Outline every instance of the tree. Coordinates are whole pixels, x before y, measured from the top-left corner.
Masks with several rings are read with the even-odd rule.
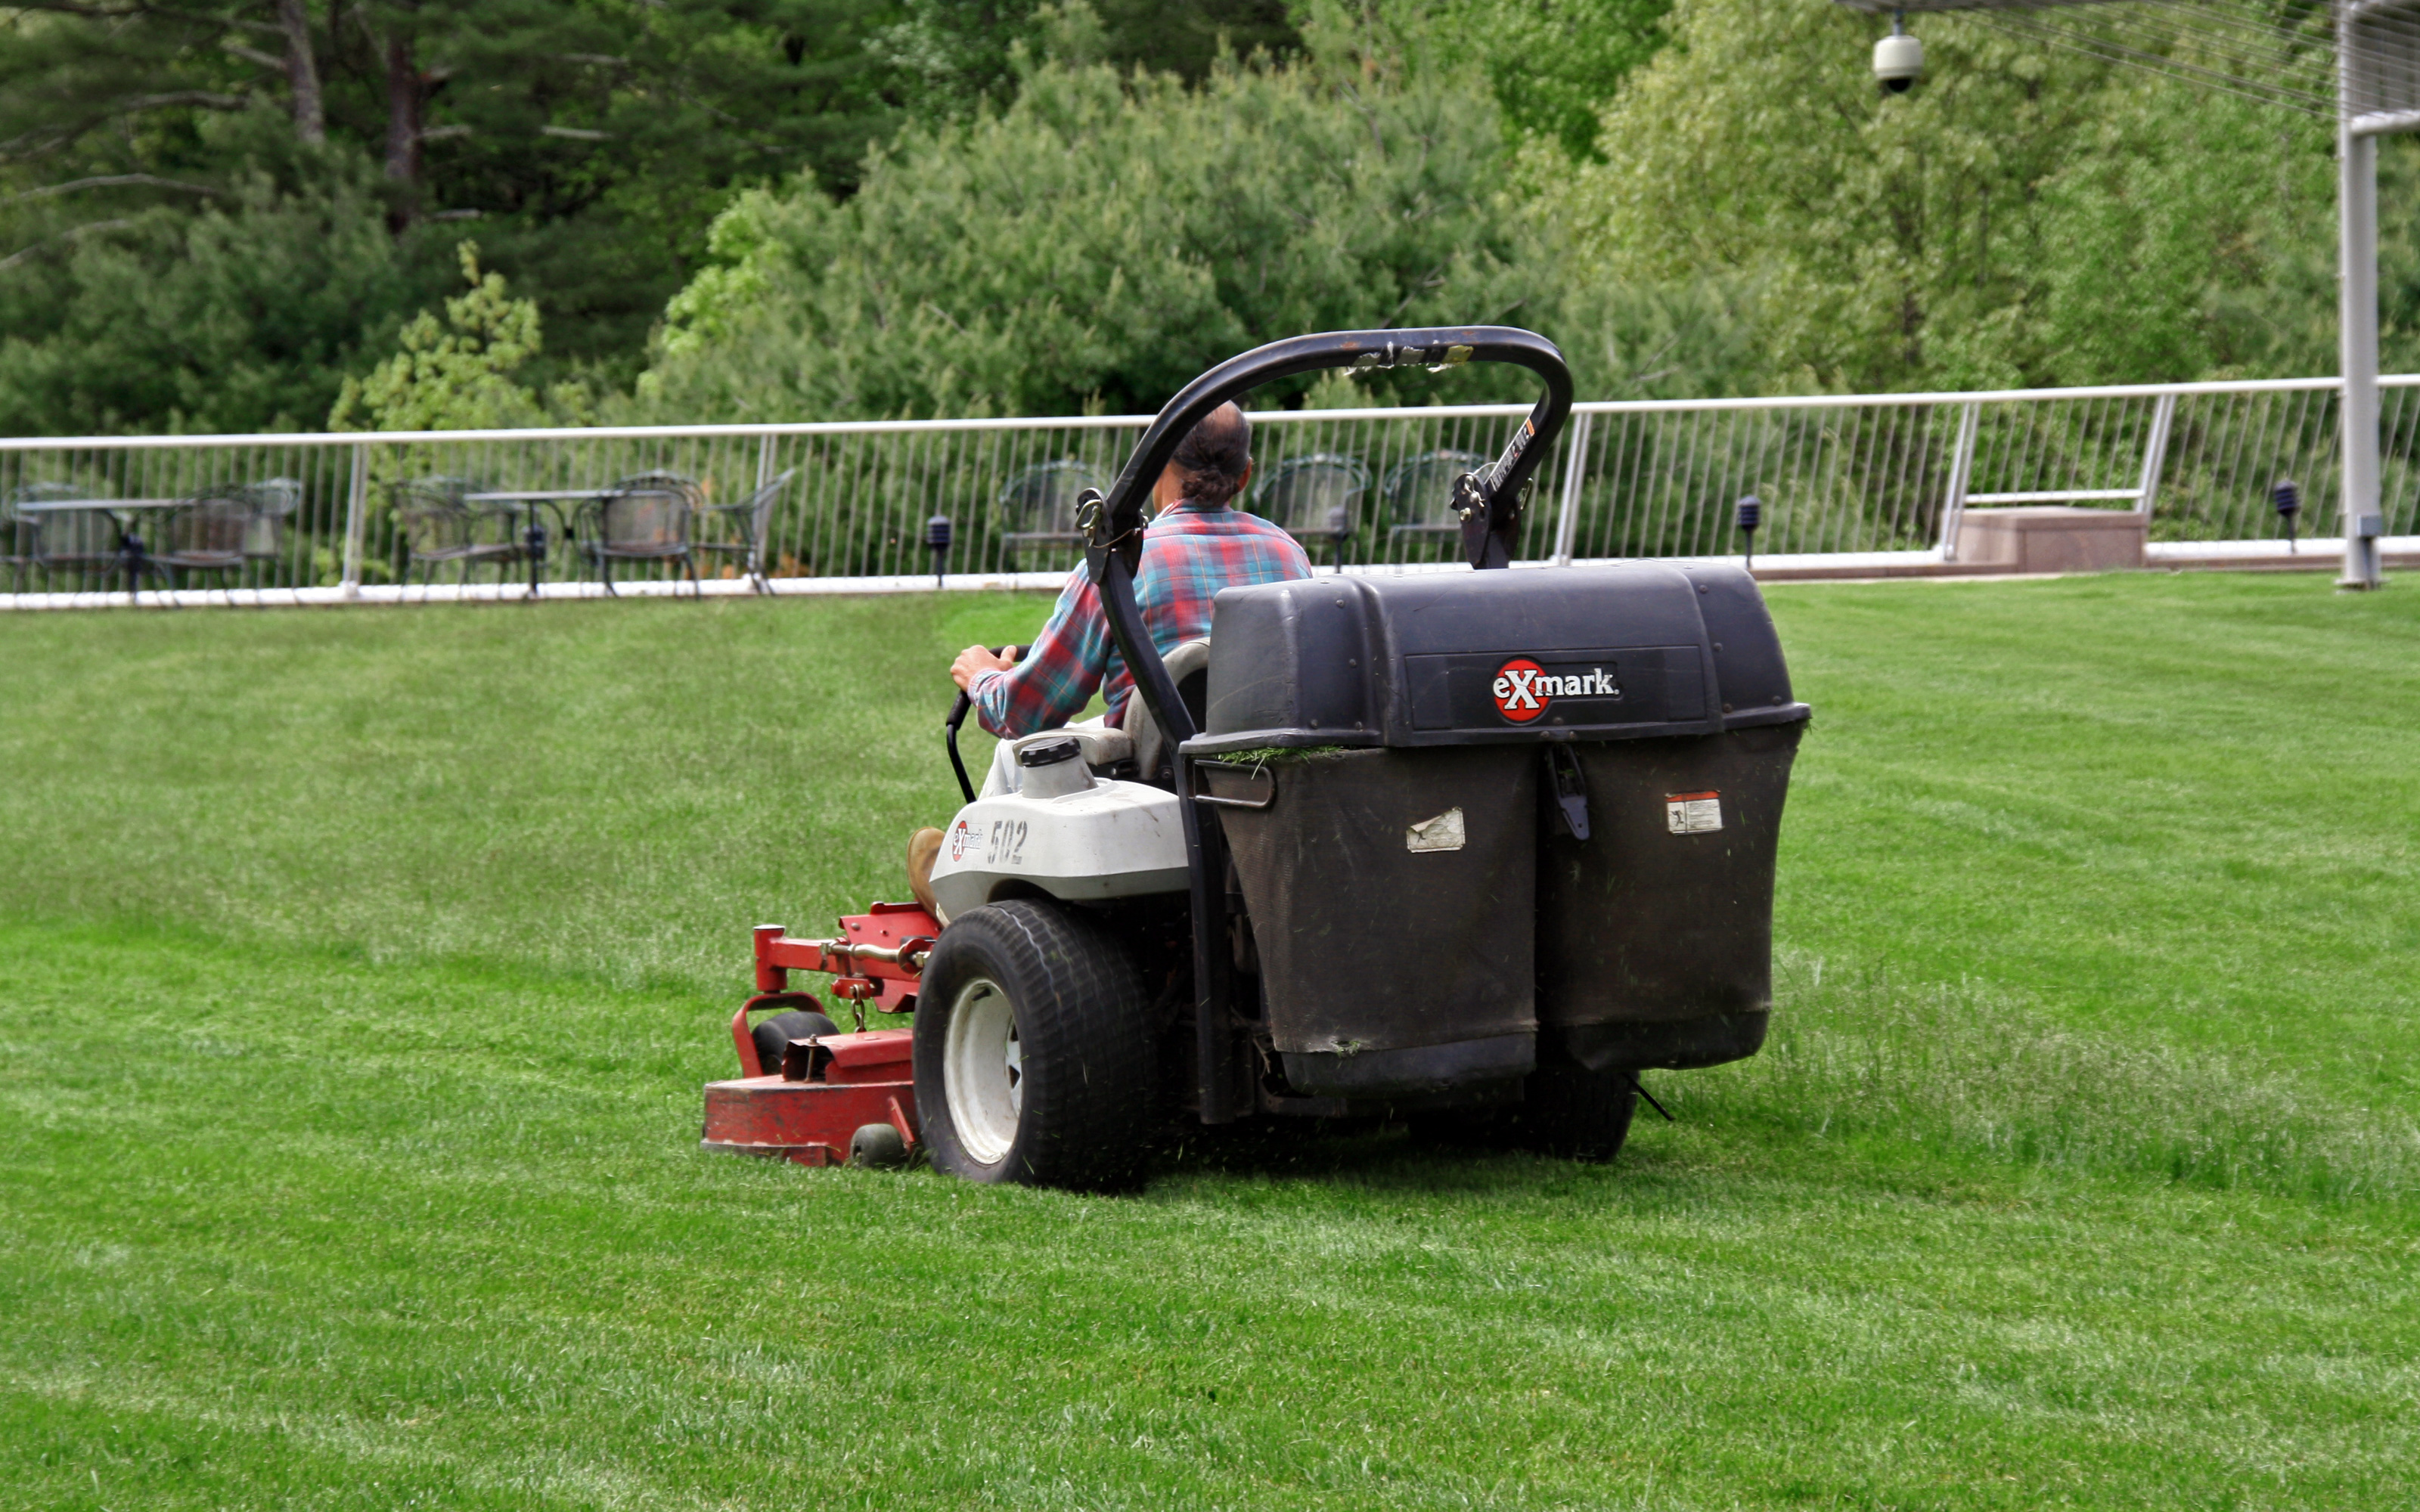
[[[1609,278],[1648,285],[1718,276],[1753,287],[1764,382],[1770,386],[1869,389],[2184,378],[2253,362],[2265,346],[2228,297],[2262,286],[2287,244],[2328,224],[2330,170],[2325,126],[2217,92],[2045,49],[1946,16],[1927,18],[1928,80],[1904,97],[1877,94],[1862,64],[1871,26],[1840,8],[1770,0],[1683,0],[1671,16],[1677,44],[1630,78],[1605,118],[1610,162],[1578,176],[1576,239]]]
[[[39,255],[0,271],[0,433],[104,434],[126,430],[287,430],[318,425],[348,371],[368,365],[428,289],[384,228],[385,203],[369,167],[356,160],[334,158],[228,175],[191,210],[173,205],[111,207],[103,213],[116,224],[101,234],[54,236]],[[240,116],[205,120],[204,134],[241,136],[263,124]]]
[[[714,225],[714,261],[672,303],[656,362],[640,386],[643,413],[705,420],[1150,409],[1211,363],[1268,339],[1311,330],[1474,321],[1503,317],[1521,301],[1505,277],[1515,239],[1512,217],[1495,199],[1505,159],[1484,94],[1438,81],[1366,85],[1356,73],[1314,65],[1221,65],[1190,92],[1175,78],[1053,63],[1032,65],[1014,104],[964,124],[913,129],[868,161],[858,194],[836,205],[805,183],[744,194]],[[1435,392],[1435,380],[1414,374],[1392,380],[1403,393]],[[1466,374],[1453,393],[1482,392]]]
[[[541,317],[534,301],[510,300],[502,275],[481,271],[477,243],[465,240],[456,249],[469,293],[445,301],[445,320],[425,310],[401,329],[398,350],[362,379],[347,379],[327,422],[331,430],[410,431],[502,428],[582,422],[588,418],[589,399],[578,385],[560,385],[545,398],[515,379],[542,347]]]
[[[101,243],[149,263],[163,280],[207,207],[223,210],[261,173],[287,198],[310,195],[330,173],[376,199],[394,246],[377,264],[402,263],[419,291],[443,278],[454,231],[475,221],[489,255],[535,295],[555,334],[551,368],[636,372],[647,330],[703,251],[705,229],[735,187],[809,168],[828,192],[846,192],[866,146],[897,123],[896,75],[871,55],[867,41],[900,8],[845,0],[380,0],[328,8],[280,0],[47,0],[0,13],[0,306],[34,312],[12,334],[115,316],[109,308],[47,320],[55,295],[82,287],[70,269],[85,246]],[[338,376],[276,401],[286,413],[323,413]],[[113,410],[121,427],[193,423],[140,405]],[[38,413],[89,409],[83,398],[59,394],[28,400]],[[358,350],[371,332],[325,332],[324,348]],[[378,341],[392,337],[390,311],[378,311]]]

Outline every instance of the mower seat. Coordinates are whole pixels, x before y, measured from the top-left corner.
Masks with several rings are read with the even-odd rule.
[[[1131,732],[1138,780],[1156,785],[1171,785],[1160,774],[1163,764],[1170,764],[1172,772],[1173,748],[1138,691],[1125,704],[1127,729]],[[1202,727],[1207,704],[1207,683],[1211,640],[1205,638],[1180,643],[1162,659],[1169,674],[1198,730]]]

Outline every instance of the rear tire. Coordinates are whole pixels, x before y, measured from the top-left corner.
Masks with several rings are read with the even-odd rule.
[[[1620,1152],[1632,1124],[1638,1095],[1637,1084],[1625,1071],[1591,1071],[1575,1064],[1542,1066],[1528,1076],[1519,1120],[1525,1145],[1552,1156],[1591,1163],[1610,1162]]]
[[[975,908],[950,920],[923,970],[914,1030],[915,1081],[921,1133],[936,1168],[976,1181],[1094,1189],[1129,1184],[1140,1172],[1155,1117],[1156,1060],[1146,984],[1123,941],[1102,923],[1067,907],[1044,901],[1019,900]]]
[[[784,1052],[789,1040],[834,1035],[839,1031],[833,1021],[820,1011],[793,1010],[760,1022],[751,1031],[764,1074],[778,1075],[782,1071]]]

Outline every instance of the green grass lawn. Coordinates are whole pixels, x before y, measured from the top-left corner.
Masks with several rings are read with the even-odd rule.
[[[1784,832],[1775,1043],[1743,1065],[1650,1080],[1681,1121],[1645,1121],[1611,1167],[1421,1149],[1399,1134],[1249,1134],[1187,1149],[1134,1197],[975,1189],[925,1173],[812,1172],[698,1153],[698,1083],[733,1071],[725,1022],[747,985],[748,925],[808,928],[900,887],[901,841],[953,806],[938,736],[949,652],[1031,632],[1039,598],[919,598],[0,618],[0,1503],[3,1506],[2386,1507],[2420,1502],[2420,599],[2333,596],[2318,579],[2136,577],[2034,583],[1792,587],[1770,594],[1805,697],[1816,706]]]

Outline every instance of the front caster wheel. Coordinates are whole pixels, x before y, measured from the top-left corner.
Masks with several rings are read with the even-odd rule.
[[[830,1036],[838,1033],[836,1024],[821,1011],[792,1010],[760,1022],[751,1032],[764,1074],[781,1074],[786,1047],[791,1040]]]
[[[916,1093],[923,1135],[936,1167],[969,1180],[1082,1189],[1124,1185],[1138,1175],[1156,1110],[1156,1062],[1148,991],[1128,949],[1105,925],[1076,910],[1046,901],[1019,900],[972,909],[950,920],[924,968],[913,1033]]]

